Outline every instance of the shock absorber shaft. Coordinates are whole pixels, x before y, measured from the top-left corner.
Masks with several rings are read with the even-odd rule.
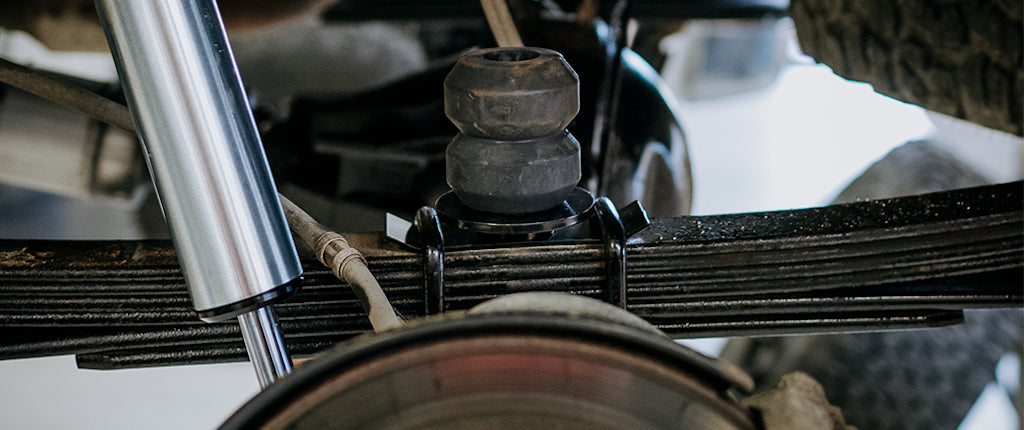
[[[146,152],[146,157],[194,305],[203,321],[214,322],[239,317],[249,352],[264,386],[291,369],[271,310],[260,308],[294,291],[294,283],[302,271],[244,90],[230,49],[217,6],[213,0],[96,0],[97,9],[116,63],[123,88]]]
[[[291,372],[292,363],[284,346],[284,342],[277,325],[277,318],[272,306],[267,306],[237,316],[249,358],[256,372],[260,386],[265,387],[281,376]]]

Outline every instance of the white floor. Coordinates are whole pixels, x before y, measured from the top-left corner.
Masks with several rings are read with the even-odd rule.
[[[0,429],[214,429],[259,389],[249,363],[240,363],[133,370],[105,371],[78,370],[73,356],[56,357],[0,362]]]

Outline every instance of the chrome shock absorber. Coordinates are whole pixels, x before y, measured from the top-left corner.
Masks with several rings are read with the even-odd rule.
[[[302,271],[263,149],[232,55],[217,6],[213,0],[96,0],[97,9],[111,48],[125,93],[145,150],[146,158],[194,305],[201,318],[209,323],[238,317],[248,353],[263,387],[290,371],[291,365],[269,303],[291,293]]]

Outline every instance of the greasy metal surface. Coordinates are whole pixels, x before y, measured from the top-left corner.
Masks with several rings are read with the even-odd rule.
[[[260,394],[228,420],[223,428],[298,428],[332,426],[339,428],[379,428],[381,418],[404,429],[413,419],[434,419],[430,428],[481,428],[500,423],[504,428],[534,417],[546,417],[546,423],[561,428],[755,428],[747,411],[739,407],[728,392],[736,383],[718,363],[680,346],[661,335],[604,321],[535,312],[518,314],[464,316],[455,314],[374,336],[358,338],[305,365],[287,379]],[[544,414],[523,413],[523,409],[535,410],[538,393],[547,400]],[[475,399],[471,407],[453,407],[450,402],[466,397]],[[588,417],[579,416],[580,407],[590,412]],[[368,396],[364,390],[385,394]],[[519,406],[514,412],[508,409],[509,404]],[[415,409],[420,413],[403,413]]]
[[[445,113],[460,131],[446,150],[446,175],[448,183],[463,203],[476,210],[499,213],[527,213],[550,209],[560,205],[576,186],[581,177],[579,144],[566,129],[579,110],[579,77],[558,52],[539,48],[494,48],[474,51],[462,55],[445,80],[444,87]]]
[[[760,239],[783,236],[816,238],[823,235],[831,235],[837,243],[843,240],[842,235],[870,229],[880,229],[889,234],[899,228],[913,227],[929,223],[957,222],[976,217],[981,224],[983,216],[1000,214],[1018,216],[1023,206],[1024,184],[1017,182],[903,197],[787,211],[692,217],[662,218],[654,221],[651,228],[644,231],[630,242],[639,246],[661,241],[686,242],[714,241],[728,239]]]
[[[933,326],[958,322],[963,308],[1020,306],[1024,300],[1020,286],[1024,281],[1024,234],[1024,186],[1016,183],[918,196],[804,210],[702,217],[657,218],[627,243],[627,309],[677,337],[821,332]],[[0,241],[0,325],[7,329],[0,343],[0,358],[78,353],[83,364],[95,368],[243,359],[235,324],[202,326],[188,306],[187,294],[169,242],[92,242]],[[527,291],[560,291],[601,298],[606,277],[603,246],[599,241],[446,249],[442,257],[445,270],[443,293],[445,310],[466,309],[494,296]],[[310,354],[334,342],[370,329],[355,297],[328,272],[309,259],[303,290],[278,308],[289,348],[296,354]],[[423,257],[374,234],[348,236],[351,243],[366,254],[371,268],[399,312],[410,317],[424,314]]]

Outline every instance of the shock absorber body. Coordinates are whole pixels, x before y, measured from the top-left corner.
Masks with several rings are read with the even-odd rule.
[[[216,4],[211,0],[95,0],[126,96],[144,146],[146,158],[196,310],[204,321],[213,322],[239,317],[250,357],[264,386],[291,368],[269,303],[292,292],[302,271],[263,149],[233,58]]]

